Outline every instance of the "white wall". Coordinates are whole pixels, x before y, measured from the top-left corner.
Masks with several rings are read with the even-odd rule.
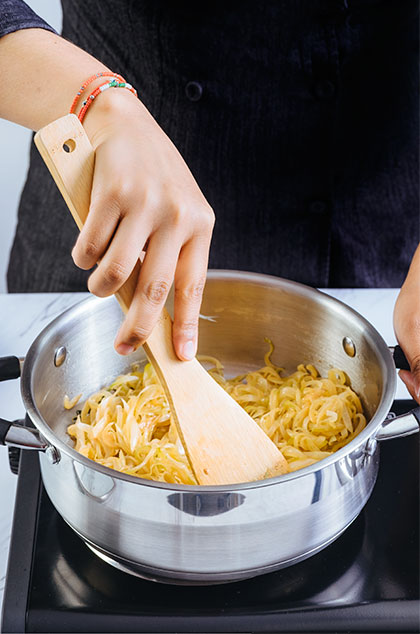
[[[17,209],[20,195],[25,179],[28,166],[29,145],[32,132],[15,124],[0,119],[0,293],[6,291],[6,273],[9,254],[13,239],[17,217]],[[25,0],[29,6],[59,32],[61,32],[62,14],[60,0]]]

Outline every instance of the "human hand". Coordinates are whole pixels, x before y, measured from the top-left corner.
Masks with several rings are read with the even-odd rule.
[[[108,296],[119,290],[131,273],[144,249],[145,253],[132,303],[115,341],[115,348],[121,354],[128,354],[145,342],[157,321],[173,281],[175,286],[173,340],[176,355],[183,360],[192,359],[196,351],[199,312],[205,280],[211,236],[214,223],[214,214],[178,151],[139,100],[126,90],[108,90],[97,100],[86,116],[85,127],[96,152],[95,166],[89,215],[72,252],[74,263],[82,269],[88,269],[101,260],[88,282],[89,291],[100,297]]]
[[[409,272],[398,296],[394,311],[394,328],[397,339],[405,354],[410,365],[411,371],[404,370],[400,370],[399,374],[406,386],[413,399],[420,403],[420,245],[413,258]]]

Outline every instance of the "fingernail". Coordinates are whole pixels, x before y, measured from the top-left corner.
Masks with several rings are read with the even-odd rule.
[[[181,348],[181,352],[182,356],[185,360],[190,360],[194,358],[195,354],[195,346],[194,342],[191,340],[183,344]]]
[[[118,345],[116,349],[119,354],[122,355],[127,355],[132,353],[133,351],[134,353],[134,347],[128,344],[122,343]]]

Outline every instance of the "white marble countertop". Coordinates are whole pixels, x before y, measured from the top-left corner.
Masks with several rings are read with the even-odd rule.
[[[49,322],[68,307],[86,297],[86,293],[69,293],[65,294],[20,294],[12,295],[0,294],[0,314],[2,318],[2,326],[0,336],[0,356],[12,355],[24,356],[34,339]],[[392,316],[393,308],[398,291],[394,289],[328,289],[328,293],[350,305],[370,321],[382,335],[389,346],[396,343],[392,325]],[[5,448],[0,448],[0,613],[3,594],[17,478],[9,471],[7,451]],[[0,383],[0,417],[11,420],[24,417],[25,411],[20,397],[19,380]],[[408,393],[399,379],[397,398],[409,398]]]

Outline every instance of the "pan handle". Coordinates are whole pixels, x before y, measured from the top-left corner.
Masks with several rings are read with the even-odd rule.
[[[27,427],[20,423],[13,422],[0,418],[0,444],[23,449],[31,449],[41,451],[45,451],[49,445],[42,438],[37,430]],[[13,356],[0,357],[0,381],[4,381],[20,377],[24,359]]]
[[[377,432],[375,438],[377,441],[381,441],[396,438],[407,436],[419,432],[420,427],[420,407],[417,407],[402,415],[396,416],[391,412]]]
[[[417,407],[402,415],[396,416],[391,412],[377,432],[375,438],[378,441],[407,436],[419,432],[420,426],[420,407]],[[389,347],[393,357],[396,368],[410,371],[410,365],[406,357],[404,352],[400,346],[398,345]]]
[[[398,344],[394,346],[390,346],[389,348],[393,356],[394,362],[397,369],[407,370],[409,371],[411,370],[410,365],[407,359],[403,350]]]
[[[4,381],[21,377],[21,372],[24,360],[24,358],[19,358],[15,356],[7,356],[5,357],[0,357],[0,381]]]
[[[0,444],[15,447],[22,449],[28,449],[40,451],[46,451],[50,445],[40,436],[38,430],[5,420],[0,418]]]
[[[52,464],[57,464],[60,460],[60,455],[59,451],[45,440],[37,429],[25,426],[24,421],[17,421],[13,422],[0,418],[0,445],[4,445],[20,449],[33,450],[41,452],[45,452]],[[0,357],[0,381],[20,378],[23,365],[25,359],[12,356]]]

